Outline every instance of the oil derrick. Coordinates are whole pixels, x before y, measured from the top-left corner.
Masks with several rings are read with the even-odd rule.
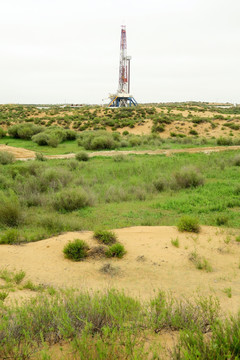
[[[136,101],[130,93],[130,65],[131,57],[127,55],[127,47],[126,30],[126,26],[121,26],[120,54],[119,75],[119,82],[118,89],[117,93],[109,96],[111,100],[107,107],[126,107],[134,105],[134,106],[138,105]]]

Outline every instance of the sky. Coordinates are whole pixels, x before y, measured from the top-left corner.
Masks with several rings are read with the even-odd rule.
[[[131,67],[131,92],[138,103],[153,102],[196,101],[225,102],[240,103],[240,19],[240,0],[124,0],[120,1],[112,0],[1,0],[0,41],[1,46],[0,61],[0,103],[30,103],[47,104],[72,103],[105,104],[110,93],[116,92],[118,84],[121,24],[126,25],[128,54],[132,56]]]

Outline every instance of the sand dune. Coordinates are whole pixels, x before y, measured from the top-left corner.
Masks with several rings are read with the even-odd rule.
[[[113,287],[124,290],[129,294],[139,297],[144,300],[150,298],[159,289],[171,291],[173,295],[191,297],[195,294],[206,295],[216,295],[219,299],[224,310],[238,311],[240,302],[240,271],[239,267],[240,255],[240,244],[235,241],[236,230],[202,226],[200,234],[179,233],[175,227],[161,226],[163,227],[134,227],[115,230],[120,242],[125,246],[127,253],[123,259],[90,259],[80,262],[73,262],[64,258],[62,251],[65,244],[70,240],[78,238],[85,240],[91,246],[98,244],[92,237],[93,233],[88,231],[82,232],[70,232],[41,241],[22,245],[0,245],[0,267],[15,270],[23,269],[31,280],[39,284],[52,285],[58,287],[72,287],[85,290],[101,290]],[[197,269],[189,259],[189,254],[194,251],[206,258],[213,268],[212,273]],[[100,267],[109,262],[118,272],[113,276],[100,272]],[[170,240],[178,238],[180,244],[179,249],[173,246]],[[229,298],[224,291],[227,288],[231,288],[233,297]],[[16,299],[16,294],[11,296]]]

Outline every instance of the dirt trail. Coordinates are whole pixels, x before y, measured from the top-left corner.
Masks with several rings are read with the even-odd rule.
[[[41,241],[18,246],[8,245],[0,246],[1,267],[10,270],[24,270],[29,278],[36,283],[62,287],[72,287],[84,290],[103,290],[112,287],[125,290],[127,294],[139,297],[144,300],[154,296],[154,291],[160,289],[172,292],[174,296],[186,296],[190,298],[198,293],[202,295],[217,295],[225,311],[238,311],[240,301],[240,272],[239,268],[240,244],[235,241],[237,230],[223,229],[214,227],[202,226],[200,234],[180,233],[174,226],[160,226],[152,227],[142,226],[119,229],[115,230],[120,242],[125,246],[127,253],[123,259],[88,259],[82,262],[73,262],[64,258],[62,250],[69,240],[79,238],[85,240],[89,246],[96,246],[97,242],[93,238],[93,233],[89,231],[79,232],[70,232]],[[194,251],[207,259],[212,267],[213,271],[209,272],[197,269],[189,259],[189,255]],[[110,263],[115,269],[117,273],[113,276],[99,271],[105,263]],[[171,240],[179,238],[179,248],[172,245]],[[224,291],[230,287],[233,295],[230,299]],[[9,294],[8,299],[16,298],[17,294],[13,292],[13,295]]]
[[[125,155],[129,155],[133,154],[140,155],[146,154],[153,155],[157,155],[162,154],[167,156],[171,156],[172,154],[183,153],[203,153],[208,154],[212,152],[216,152],[234,150],[240,150],[240,144],[235,146],[222,146],[208,147],[196,148],[174,149],[168,149],[146,150],[128,150],[130,151],[121,150],[115,151],[117,150],[105,151],[97,151],[89,153],[89,157],[103,156],[108,157],[115,156],[120,154]],[[13,154],[17,160],[21,160],[23,161],[35,159],[35,152],[33,151],[22,148],[13,147],[5,145],[0,145],[0,151],[7,151]],[[69,154],[55,155],[44,155],[48,159],[64,159],[75,158],[74,152]]]

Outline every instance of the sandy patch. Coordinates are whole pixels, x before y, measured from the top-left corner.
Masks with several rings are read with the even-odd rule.
[[[91,246],[97,243],[92,237],[92,232],[70,232],[44,240],[19,246],[2,245],[0,249],[1,267],[10,270],[24,270],[29,278],[35,283],[63,287],[72,287],[84,290],[101,290],[113,287],[124,290],[129,294],[145,300],[150,298],[159,289],[170,291],[176,296],[184,296],[191,297],[197,293],[201,295],[215,295],[219,298],[224,310],[237,311],[240,303],[240,271],[239,267],[240,251],[240,246],[235,240],[235,232],[216,228],[203,226],[200,234],[196,235],[185,233],[179,233],[175,227],[134,227],[115,230],[121,242],[126,247],[127,253],[123,259],[91,259],[81,262],[73,262],[64,258],[62,251],[65,244],[70,240],[77,238],[85,240]],[[196,250],[199,255],[206,257],[214,270],[208,273],[202,270],[196,269],[189,259],[189,254]],[[113,277],[104,274],[99,271],[106,262],[119,269],[119,273]],[[174,247],[170,240],[178,237],[180,244],[179,248]],[[230,299],[223,291],[227,288],[231,288],[232,294]]]
[[[22,148],[19,148],[6,145],[0,145],[0,151],[6,151],[12,153],[15,157],[16,159],[20,159],[25,158],[23,159],[35,158],[35,152],[33,151]]]

